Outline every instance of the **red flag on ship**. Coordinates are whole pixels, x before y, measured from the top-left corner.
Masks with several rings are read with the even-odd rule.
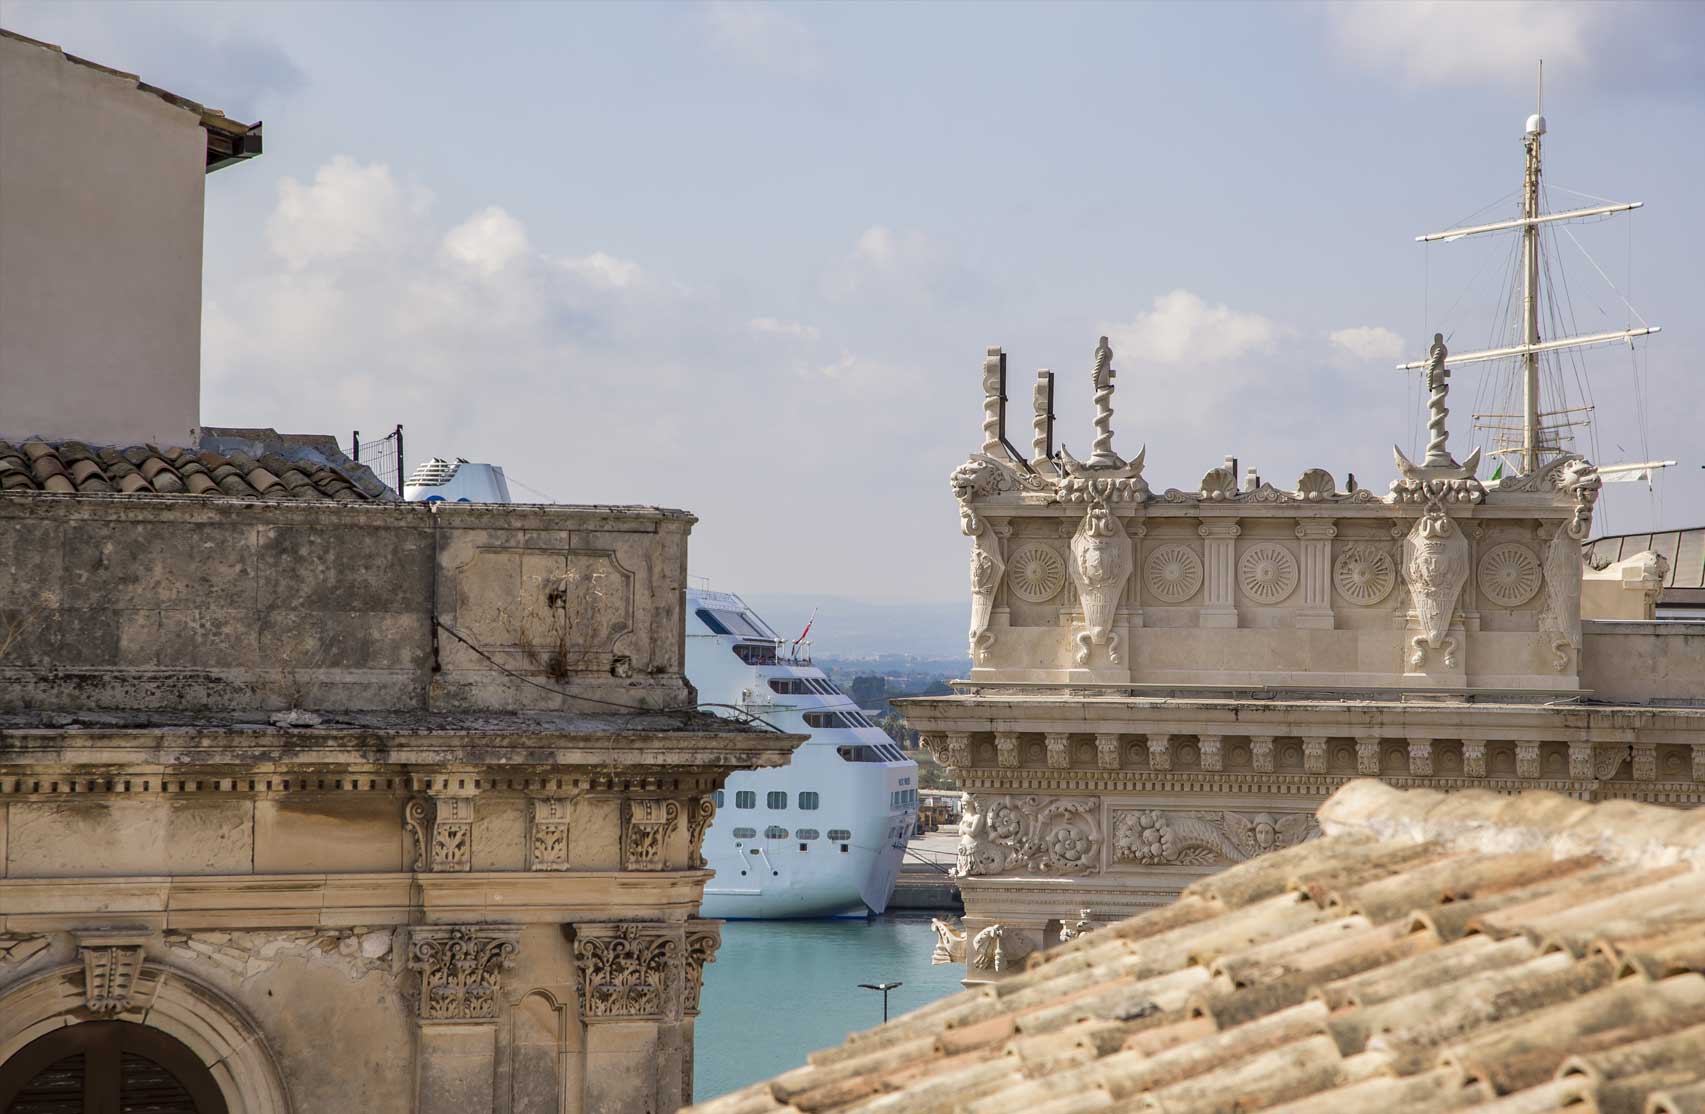
[[[795,644],[802,643],[808,634],[814,621],[817,610],[815,607],[800,637],[795,640]]]

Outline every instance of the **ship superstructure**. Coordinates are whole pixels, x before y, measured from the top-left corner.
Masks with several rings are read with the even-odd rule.
[[[705,916],[740,919],[854,916],[884,912],[894,887],[918,807],[917,766],[810,659],[807,648],[779,637],[737,594],[690,588],[687,593],[687,673],[707,705],[723,704],[787,731],[810,735],[784,767],[735,773],[716,795],[718,810],[705,838],[703,854],[717,874],[706,887],[702,910]]]

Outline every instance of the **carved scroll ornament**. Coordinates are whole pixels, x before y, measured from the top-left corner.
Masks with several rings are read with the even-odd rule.
[[[586,1020],[663,1018],[672,1015],[677,1005],[683,943],[664,925],[616,924],[575,926],[574,954],[581,977],[581,1019]]]
[[[1430,501],[1404,541],[1404,574],[1411,590],[1414,614],[1423,633],[1410,641],[1415,649],[1410,658],[1411,667],[1420,668],[1426,660],[1427,649],[1444,651],[1444,663],[1447,668],[1455,667],[1455,640],[1446,637],[1460,593],[1469,575],[1469,542],[1445,512],[1440,499]]]
[[[497,997],[502,971],[512,966],[517,949],[518,930],[495,929],[483,926],[422,926],[411,931],[408,966],[421,973],[419,1016],[424,1020],[494,1020],[497,1015]]]
[[[1061,874],[1084,874],[1098,871],[1102,834],[1098,818],[1099,802],[1095,798],[985,797],[967,793],[959,828],[960,838],[957,873],[960,877],[997,874],[1022,867],[1028,871]]]
[[[667,840],[680,821],[681,807],[676,801],[657,799],[634,799],[623,801],[623,869],[634,871],[656,871],[665,869]]]
[[[688,921],[685,936],[685,954],[683,1002],[683,1012],[693,1014],[698,1012],[705,965],[714,961],[721,942],[720,935],[721,921]]]
[[[1313,815],[1304,813],[1278,815],[1269,813],[1132,811],[1116,812],[1113,825],[1114,853],[1117,862],[1151,866],[1162,865],[1203,866],[1238,862],[1266,852],[1291,846],[1319,835]]]
[[[1075,635],[1076,648],[1074,659],[1080,666],[1089,664],[1092,645],[1107,645],[1109,662],[1116,665],[1122,661],[1120,641],[1113,625],[1124,589],[1133,567],[1133,544],[1105,501],[1091,503],[1071,542],[1071,574],[1082,602],[1085,624]]]

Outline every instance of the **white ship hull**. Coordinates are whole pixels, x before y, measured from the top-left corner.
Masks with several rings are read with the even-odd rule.
[[[694,590],[688,592],[687,672],[704,702],[735,705],[786,731],[809,734],[786,767],[732,774],[718,795],[718,811],[706,834],[703,853],[715,876],[706,886],[701,913],[724,920],[856,916],[883,912],[893,891],[917,809],[917,767],[814,666],[796,659],[735,595]]]

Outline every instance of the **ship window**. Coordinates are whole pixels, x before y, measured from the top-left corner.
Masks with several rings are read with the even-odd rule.
[[[755,838],[756,834],[756,830],[749,827],[738,827],[733,830],[733,836],[737,839],[746,839]]]
[[[786,839],[789,835],[788,829],[784,827],[772,825],[767,827],[764,834],[767,839]]]
[[[755,791],[737,791],[736,796],[736,808],[743,809],[750,809],[755,808]]]
[[[738,643],[730,648],[741,660],[751,665],[777,665],[776,647],[772,645],[763,645],[748,643]]]
[[[860,763],[877,763],[885,761],[876,747],[865,745],[844,745],[836,748],[839,755],[844,761]]]
[[[768,684],[775,693],[792,695],[803,694],[810,694],[812,690],[804,679],[796,678],[770,678]]]
[[[846,843],[840,843],[839,848],[841,853],[849,853],[849,845]]]
[[[769,791],[766,796],[766,808],[773,810],[779,810],[786,809],[788,804],[788,794],[784,791]]]
[[[773,639],[777,636],[752,615],[726,609],[700,609],[695,613],[707,626],[718,634],[767,639]]]
[[[800,840],[805,841],[817,840],[820,836],[819,830],[811,828],[800,828],[795,831],[795,837]]]
[[[733,633],[715,617],[714,613],[707,609],[698,609],[695,613],[702,623],[714,633],[718,635],[729,635]]]
[[[725,806],[725,790],[718,789],[714,793],[715,806],[720,809]]]
[[[820,806],[820,796],[818,792],[812,791],[803,791],[798,794],[797,800],[798,808],[802,810],[817,810]]]
[[[828,839],[832,841],[850,841],[852,835],[849,830],[839,829],[833,829],[828,832]]]
[[[805,714],[803,718],[808,726],[818,728],[844,728],[854,726],[839,713],[831,712],[812,712]]]
[[[809,847],[809,843],[801,842],[799,845],[799,850],[802,852],[808,851]]]

